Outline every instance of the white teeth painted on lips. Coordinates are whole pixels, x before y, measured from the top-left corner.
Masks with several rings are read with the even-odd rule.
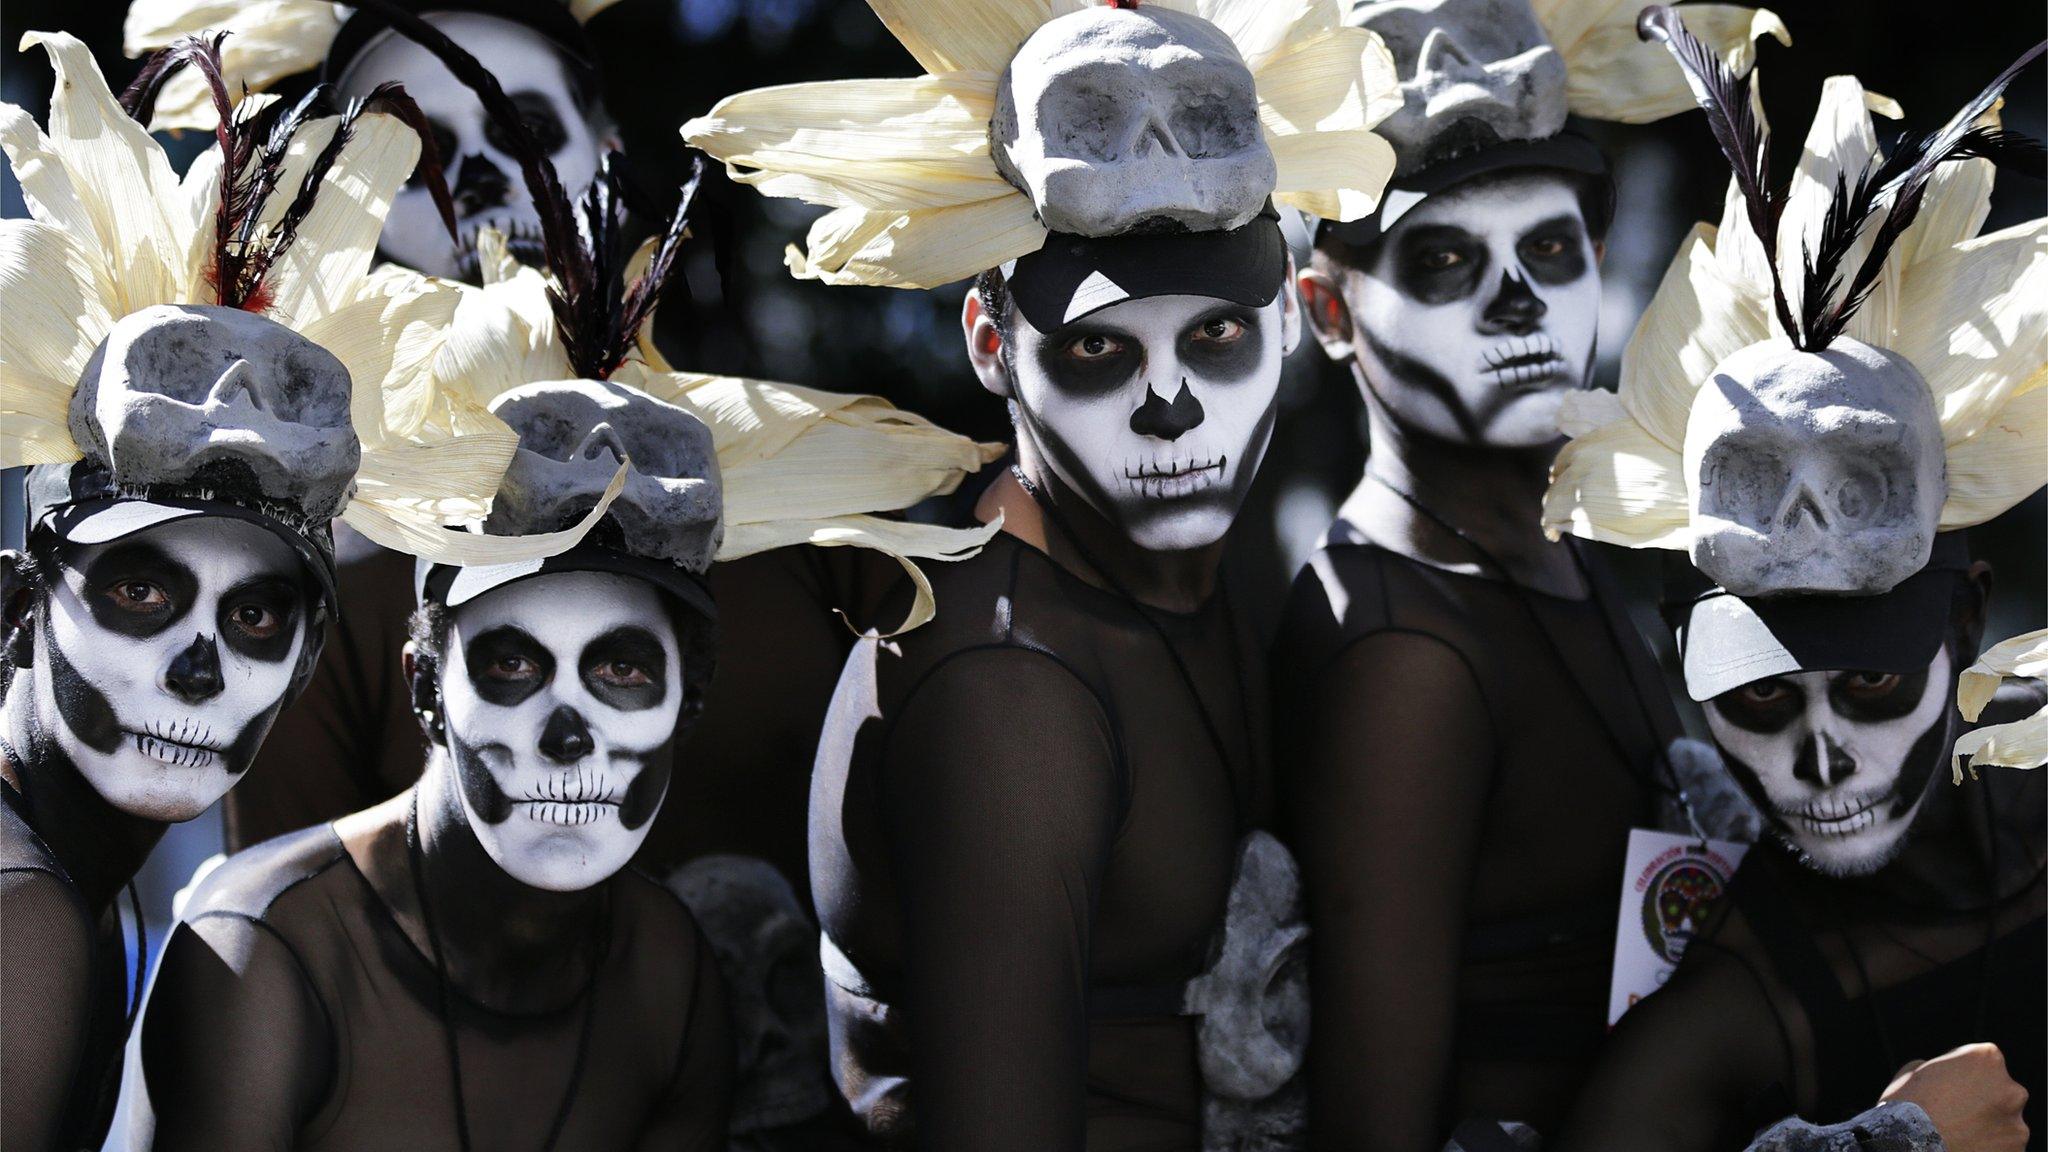
[[[175,768],[203,768],[223,765],[223,759],[220,752],[211,747],[194,743],[184,743],[144,733],[133,733],[136,748],[143,755]]]
[[[571,803],[567,802],[527,802],[523,805],[530,820],[567,827],[579,827],[589,825],[617,811],[618,805],[614,803],[600,802]]]
[[[1834,837],[1848,836],[1874,826],[1883,816],[1882,808],[1893,798],[1890,792],[1875,794],[1866,793],[1852,796],[1823,796],[1801,805],[1779,807],[1782,816],[1815,835]]]
[[[1551,379],[1563,371],[1568,365],[1555,343],[1549,336],[1540,335],[1510,340],[1485,352],[1482,357],[1481,372],[1493,375],[1498,385],[1511,389]]]
[[[519,801],[530,819],[540,822],[572,827],[588,825],[617,810],[622,797],[606,773],[592,769],[580,767],[549,777],[530,789]]]
[[[1227,455],[1205,458],[1132,461],[1126,463],[1123,473],[1127,486],[1142,498],[1155,499],[1183,497],[1206,489],[1220,482],[1227,464]]]

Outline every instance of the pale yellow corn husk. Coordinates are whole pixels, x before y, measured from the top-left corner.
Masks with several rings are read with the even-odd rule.
[[[70,396],[93,351],[120,317],[156,304],[209,303],[217,298],[206,277],[219,184],[219,152],[204,152],[180,181],[159,144],[122,111],[85,46],[65,33],[29,33],[22,46],[46,49],[58,80],[46,131],[20,108],[0,104],[0,141],[20,181],[33,219],[0,223],[0,290],[6,293],[7,319],[0,332],[0,465],[60,463],[79,457],[66,425]],[[333,352],[351,372],[351,416],[363,447],[363,465],[347,517],[384,542],[403,540],[416,555],[481,554],[447,528],[475,523],[486,514],[516,442],[508,428],[461,395],[440,396],[429,372],[444,355],[459,297],[454,286],[395,270],[369,270],[384,214],[417,158],[417,138],[394,118],[373,114],[360,118],[290,249],[269,273],[270,316]],[[292,141],[266,223],[285,211],[312,158],[332,137],[336,120],[311,123]],[[481,546],[501,560],[551,554],[575,541],[559,538],[526,542],[513,557],[504,544]],[[155,10],[211,18],[205,4]]]
[[[1644,124],[1684,112],[1695,105],[1681,68],[1660,44],[1644,43],[1636,33],[1636,19],[1643,6],[1638,0],[1532,0],[1535,14],[1564,60],[1567,73],[1567,100],[1570,111],[1585,118]],[[1687,30],[1710,47],[1737,76],[1747,72],[1755,60],[1755,42],[1768,35],[1789,46],[1792,36],[1774,12],[1723,4],[1689,3],[1677,6]]]
[[[796,198],[835,209],[813,224],[803,249],[792,248],[786,262],[795,276],[832,283],[924,288],[957,281],[1039,249],[1046,235],[1026,197],[1001,178],[990,155],[987,130],[1001,73],[1019,46],[1044,22],[1080,9],[1084,0],[871,0],[871,6],[927,73],[913,79],[835,81],[762,89],[731,96],[680,130],[689,143],[725,163],[733,177],[773,196]],[[1147,0],[1211,20],[1238,47],[1258,86],[1262,127],[1279,169],[1275,199],[1320,216],[1351,221],[1372,212],[1393,168],[1393,152],[1370,129],[1401,104],[1391,54],[1369,30],[1343,27],[1341,0]]]
[[[1984,652],[1959,678],[1956,706],[1967,721],[1976,721],[2005,677],[2037,678],[2048,677],[2048,628],[2007,639]],[[2048,763],[2048,708],[2019,721],[1986,727],[1963,734],[1955,745],[1952,769],[1955,783],[1962,782],[1962,759],[1969,757],[1972,770],[1986,766],[2036,768]]]
[[[1888,256],[1877,290],[1852,320],[1847,335],[1902,354],[1927,378],[1947,445],[1948,494],[1939,520],[1942,531],[1970,527],[1996,516],[2048,483],[2048,218],[1974,237],[1987,215],[1991,170],[1985,161],[1945,164],[1928,186],[1919,214]],[[1618,404],[1567,404],[1563,432],[1573,438],[1560,455],[1543,511],[1545,530],[1642,547],[1689,548],[1689,495],[1682,465],[1685,428],[1699,388],[1723,358],[1750,344],[1783,336],[1771,305],[1769,266],[1731,183],[1719,229],[1700,224],[1685,241],[1624,352]],[[1878,155],[1871,114],[1898,115],[1897,103],[1866,91],[1851,77],[1828,80],[1780,221],[1779,248],[1796,313],[1802,252],[1815,245],[1827,204],[1840,177],[1856,178]],[[1866,239],[1846,267],[1859,265]]]

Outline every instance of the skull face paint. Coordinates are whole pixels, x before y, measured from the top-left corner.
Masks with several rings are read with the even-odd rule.
[[[430,122],[455,202],[460,241],[452,245],[427,189],[417,176],[395,195],[380,240],[381,255],[429,275],[476,281],[478,272],[475,244],[478,230],[488,226],[506,235],[512,254],[528,265],[543,266],[538,214],[525,187],[518,160],[476,96],[427,50],[399,35],[387,33],[363,50],[348,66],[339,87],[349,96],[364,96],[382,82],[400,81]],[[501,82],[554,165],[564,189],[577,198],[594,177],[604,145],[590,115],[581,107],[561,53],[545,37],[510,20],[474,13],[431,13],[424,18],[468,50]]]
[[[294,684],[314,603],[297,554],[258,525],[216,517],[195,516],[166,523],[109,543],[61,546],[45,603],[33,678],[36,739],[50,741],[108,804],[131,815],[166,823],[193,819],[227,792],[249,765]]]
[[[1898,853],[1948,746],[1955,677],[1946,647],[1923,672],[1903,676],[1852,671],[1798,673],[1763,679],[1713,698],[1705,710],[1709,727],[1736,777],[1757,802],[1776,834],[1799,850],[1819,871],[1836,876],[1866,875],[1882,867]]]
[[[1021,437],[1028,437],[1063,482],[1142,548],[1182,551],[1214,544],[1228,530],[1250,487],[1273,431],[1291,298],[1286,292],[1259,309],[1199,296],[1155,296],[1117,304],[1045,333],[1014,310],[1009,355],[1013,408]]]
[[[1579,199],[1566,178],[1539,172],[1471,182],[1426,199],[1399,220],[1349,287],[1366,385],[1401,425],[1440,439],[1467,445],[1512,448],[1540,446],[1558,438],[1557,414],[1564,392],[1585,386],[1593,363],[1601,281]]]
[[[531,577],[490,591],[454,610],[439,681],[449,751],[468,823],[492,859],[515,880],[550,891],[579,891],[604,880],[626,864],[645,838],[667,788],[671,746],[684,695],[679,638],[660,593],[643,581],[605,573],[567,572]]]

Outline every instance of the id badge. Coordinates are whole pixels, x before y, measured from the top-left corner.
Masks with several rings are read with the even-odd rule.
[[[1630,834],[1622,885],[1608,1017],[1610,1028],[1633,1005],[1663,985],[1676,967],[1692,937],[1724,894],[1749,845],[1635,827]]]

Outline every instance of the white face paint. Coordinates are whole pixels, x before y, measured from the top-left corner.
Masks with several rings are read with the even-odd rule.
[[[110,543],[63,547],[47,602],[34,668],[37,737],[50,740],[109,804],[131,815],[162,822],[189,821],[219,799],[245,772],[288,693],[304,646],[314,601],[295,552],[258,525],[220,517],[195,516],[166,523]]]
[[[1505,448],[1538,446],[1558,439],[1556,417],[1563,393],[1586,385],[1593,357],[1601,289],[1594,250],[1574,188],[1560,176],[1521,174],[1492,180],[1477,180],[1423,200],[1382,239],[1370,265],[1356,279],[1351,305],[1361,334],[1358,356],[1370,387],[1402,425],[1454,443]]]
[[[1050,333],[1041,333],[1013,308],[1010,357],[1012,383],[1021,436],[1031,437],[1062,481],[1142,548],[1180,551],[1214,544],[1230,528],[1270,441],[1287,338],[1286,293],[1259,309],[1207,297],[1171,296],[1139,299],[1104,308]]]
[[[513,254],[529,265],[542,265],[539,219],[522,177],[520,164],[472,91],[427,50],[395,33],[386,33],[351,61],[339,86],[349,96],[364,96],[381,83],[399,81],[431,123],[455,200],[461,243],[452,245],[424,183],[412,180],[395,197],[379,242],[382,255],[426,274],[474,281],[478,277],[474,248],[477,231],[487,225],[507,235]],[[605,145],[590,117],[579,109],[565,62],[548,39],[510,20],[474,13],[434,13],[425,18],[476,57],[499,80],[549,154],[565,190],[579,198],[594,176]]]
[[[449,749],[465,814],[492,860],[521,883],[552,891],[578,891],[599,883],[626,865],[647,835],[668,785],[672,741],[684,694],[679,638],[660,594],[644,581],[606,573],[566,572],[527,578],[487,593],[455,610],[439,680]]]
[[[1864,875],[1878,870],[1898,853],[1947,748],[1955,683],[1945,647],[1923,673],[1906,676],[1853,672],[1807,672],[1764,679],[1715,697],[1706,709],[1706,719],[1733,772],[1757,802],[1779,835],[1803,852],[1821,872],[1838,876]]]

